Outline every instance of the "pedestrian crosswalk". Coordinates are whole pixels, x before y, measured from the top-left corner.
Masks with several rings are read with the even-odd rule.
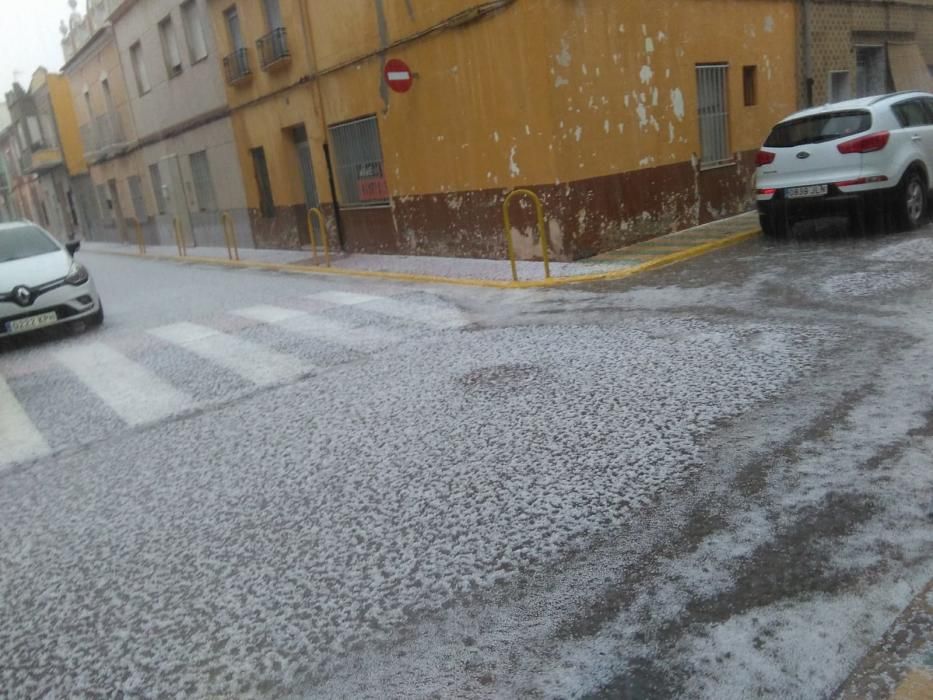
[[[255,305],[232,310],[221,318],[173,323],[147,329],[137,337],[114,340],[105,331],[28,350],[43,359],[29,363],[34,374],[57,373],[58,381],[74,382],[72,393],[83,392],[89,396],[87,412],[101,412],[98,423],[129,427],[149,425],[211,404],[195,386],[184,386],[177,376],[166,377],[165,363],[157,361],[151,355],[168,349],[226,373],[241,394],[260,388],[289,383],[323,368],[308,359],[306,349],[321,345],[342,348],[353,352],[330,356],[333,364],[395,346],[415,335],[436,330],[457,329],[467,324],[460,310],[409,299],[331,291],[314,295],[306,301],[296,300],[290,305]],[[48,426],[78,420],[74,415],[48,416],[56,410],[56,396],[40,396],[42,406],[38,409],[34,389],[29,402],[16,394],[31,378],[13,356],[9,362],[0,353],[0,470],[48,455],[65,446]],[[262,334],[266,330],[295,339],[283,349]],[[339,313],[349,305],[363,312],[363,317]],[[44,413],[40,422],[29,414],[37,409]],[[80,417],[84,422],[97,420],[92,415]],[[47,436],[35,425],[45,425]]]
[[[150,334],[178,346],[220,366],[259,386],[265,386],[293,379],[313,369],[296,359],[236,336],[217,331],[209,327],[187,322],[183,322],[148,330]]]
[[[57,359],[131,427],[157,421],[182,411],[191,406],[191,400],[186,394],[102,342],[93,342],[56,352]]]
[[[0,466],[41,457],[49,452],[49,447],[41,433],[37,430],[18,401],[6,381],[0,375],[0,447]]]

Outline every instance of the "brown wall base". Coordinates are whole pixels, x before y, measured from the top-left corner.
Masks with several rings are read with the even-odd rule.
[[[690,161],[562,184],[532,187],[542,199],[554,259],[574,260],[745,211],[753,204],[751,180],[754,174],[754,152],[744,152],[733,165],[702,171]],[[340,209],[345,249],[349,252],[500,258],[507,256],[502,226],[502,204],[505,190],[496,189],[393,198],[391,208]],[[517,257],[530,260],[541,256],[532,207],[513,200],[512,217]]]
[[[249,209],[249,217],[255,243],[258,248],[289,249],[298,249],[308,244],[309,240],[307,229],[306,210],[303,205],[275,206],[275,215],[271,218],[261,216],[259,209]]]

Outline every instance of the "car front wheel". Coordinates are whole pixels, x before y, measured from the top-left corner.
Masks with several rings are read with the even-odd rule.
[[[906,230],[912,230],[919,227],[927,210],[927,186],[922,176],[915,169],[906,175],[896,195],[896,211],[899,228]]]

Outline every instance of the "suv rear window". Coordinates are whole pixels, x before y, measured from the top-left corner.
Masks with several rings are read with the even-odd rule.
[[[31,257],[54,252],[60,250],[58,244],[40,228],[29,224],[19,227],[0,230],[0,263]]]
[[[872,123],[871,113],[866,111],[846,111],[808,116],[779,124],[775,126],[764,145],[773,148],[790,148],[804,145],[824,142],[846,137],[870,130]]]

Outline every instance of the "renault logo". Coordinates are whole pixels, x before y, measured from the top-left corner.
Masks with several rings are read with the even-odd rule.
[[[23,307],[29,306],[33,300],[32,292],[26,286],[19,286],[14,288],[13,293],[14,301],[19,305]]]
[[[797,153],[796,157],[801,160],[809,158],[811,154],[810,153],[805,151],[802,151]]]

